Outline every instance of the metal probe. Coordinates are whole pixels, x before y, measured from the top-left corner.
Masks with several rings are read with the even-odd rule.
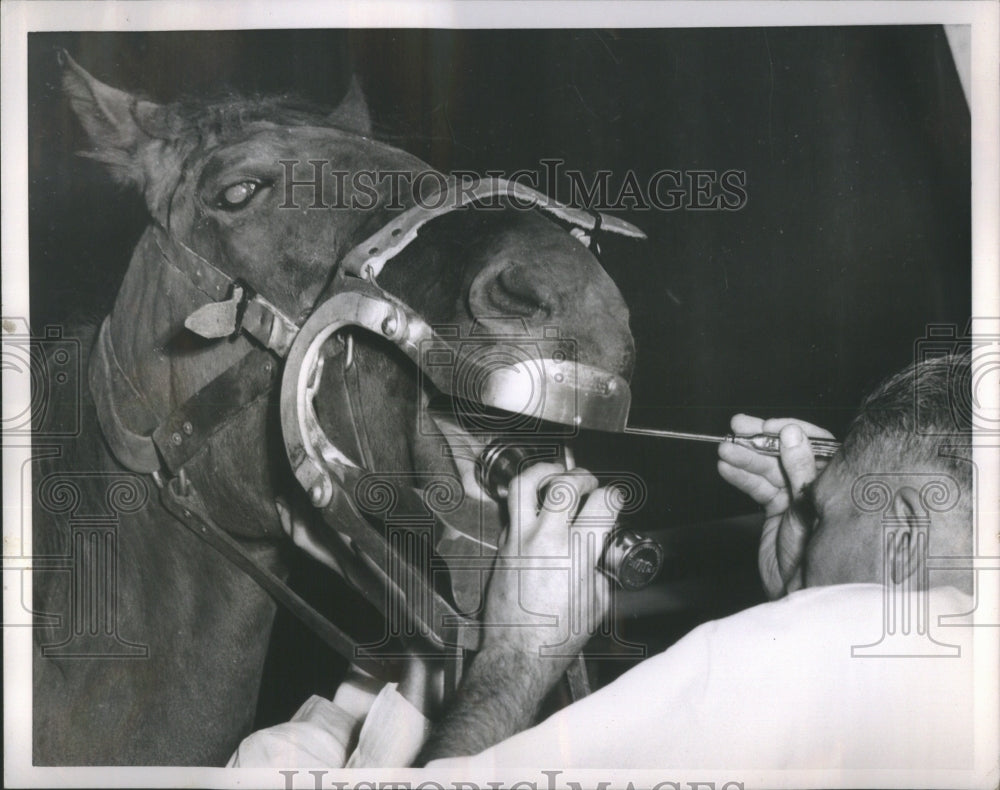
[[[778,434],[764,433],[749,435],[730,433],[723,436],[680,432],[646,428],[626,427],[623,432],[628,434],[717,443],[729,442],[749,449],[763,455],[780,456],[780,439]],[[840,449],[840,441],[815,437],[807,437],[815,456],[821,458],[830,458]]]

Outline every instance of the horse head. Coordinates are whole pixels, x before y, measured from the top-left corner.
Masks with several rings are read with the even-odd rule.
[[[175,448],[192,448],[181,456],[183,473],[196,484],[211,518],[234,537],[282,538],[275,498],[280,495],[301,510],[305,498],[291,475],[282,444],[275,377],[296,333],[344,281],[344,256],[420,201],[406,186],[431,168],[416,158],[372,139],[368,114],[356,85],[332,114],[283,100],[233,98],[213,103],[158,104],[100,83],[63,53],[63,85],[91,143],[86,155],[105,164],[118,181],[142,194],[151,220],[135,251],[113,309],[100,334],[90,381],[106,438],[120,461],[133,469],[154,473]],[[504,211],[454,211],[427,223],[406,247],[380,265],[377,284],[387,300],[397,299],[430,326],[452,328],[450,343],[472,338],[474,347],[503,348],[510,325],[517,325],[519,336],[556,346],[553,355],[622,380],[630,377],[634,352],[626,304],[590,248],[568,229],[570,211],[511,210],[507,195]],[[324,353],[346,359],[350,374],[322,384],[330,390],[317,400],[317,419],[329,433],[351,437],[338,447],[359,468],[406,475],[451,474],[474,501],[485,501],[472,470],[472,456],[491,436],[472,436],[467,424],[427,411],[437,391],[434,377],[421,376],[419,361],[376,331],[331,338]],[[359,173],[406,174],[407,178],[358,179]],[[226,419],[198,421],[214,411],[223,411]],[[256,320],[266,331],[238,331]]]

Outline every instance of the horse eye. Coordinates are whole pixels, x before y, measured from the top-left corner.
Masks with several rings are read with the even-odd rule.
[[[230,209],[242,208],[249,202],[256,192],[260,185],[257,181],[246,180],[232,185],[223,190],[218,197],[218,205],[223,208]]]

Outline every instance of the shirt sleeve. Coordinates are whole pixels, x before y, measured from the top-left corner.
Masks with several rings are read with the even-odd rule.
[[[353,668],[339,687],[333,701],[317,696],[311,696],[288,722],[255,732],[243,740],[229,761],[228,767],[286,767],[290,768],[323,767],[329,768],[398,767],[409,765],[421,747],[429,725],[420,711],[400,694],[395,683],[384,684]]]
[[[387,685],[375,699],[361,728],[356,747],[346,762],[346,768],[389,767],[407,767],[414,761],[429,731],[430,723],[416,707],[400,694],[394,683]]]

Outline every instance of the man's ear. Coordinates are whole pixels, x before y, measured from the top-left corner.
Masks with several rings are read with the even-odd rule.
[[[926,530],[918,528],[927,525],[927,516],[918,491],[910,486],[903,486],[897,490],[890,506],[891,516],[895,538],[892,544],[893,553],[889,560],[889,567],[893,584],[899,584],[914,574],[922,575],[924,569],[917,566],[922,562],[921,554],[926,554],[926,545],[922,553],[919,545],[927,540]]]

